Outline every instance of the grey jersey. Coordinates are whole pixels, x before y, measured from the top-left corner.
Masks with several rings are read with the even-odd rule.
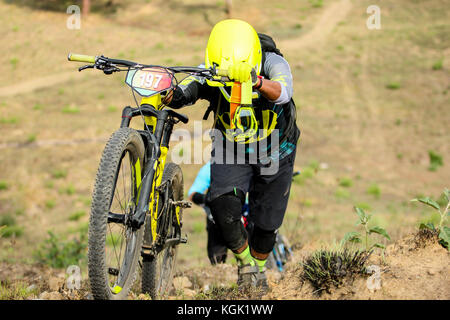
[[[290,101],[293,95],[293,79],[290,67],[287,61],[281,56],[271,52],[266,52],[266,59],[264,63],[264,73],[270,80],[279,82],[282,89],[280,97],[273,102],[277,104],[284,104]]]

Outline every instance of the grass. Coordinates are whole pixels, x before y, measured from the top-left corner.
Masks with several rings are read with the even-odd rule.
[[[349,191],[343,188],[337,188],[337,190],[335,192],[335,197],[339,199],[346,199],[350,198],[351,195]]]
[[[55,207],[56,203],[56,201],[54,200],[47,200],[45,203],[46,208],[49,209],[53,209]]]
[[[80,113],[80,109],[77,107],[72,105],[68,105],[68,106],[63,107],[61,111],[63,112],[61,113],[70,114],[76,114]]]
[[[347,188],[351,187],[353,184],[353,183],[352,179],[347,177],[344,177],[339,179],[339,186]]]
[[[301,264],[303,271],[301,278],[310,282],[314,288],[316,293],[320,294],[324,292],[331,293],[332,288],[337,288],[345,283],[353,280],[357,277],[365,274],[365,265],[370,253],[359,251],[346,249],[326,250],[320,250],[315,252],[305,259]]]
[[[373,183],[367,189],[367,194],[374,196],[375,198],[379,198],[381,194],[381,190],[379,186],[377,184]]]
[[[432,65],[432,70],[442,70],[443,68],[443,59],[441,59],[437,61]]]
[[[8,214],[4,214],[0,216],[0,225],[2,228],[0,231],[0,235],[5,238],[15,237],[19,237],[23,234],[24,230],[23,227],[17,225],[17,223],[15,217]]]
[[[428,169],[430,171],[435,171],[441,166],[443,166],[443,159],[442,155],[441,155],[436,152],[432,150],[429,150],[428,153],[429,157],[429,161],[430,163]]]
[[[58,179],[65,178],[67,175],[67,170],[63,169],[57,169],[53,171],[52,172],[51,174],[53,178]]]
[[[29,287],[26,283],[20,282],[16,282],[11,284],[0,282],[0,300],[24,300],[30,297],[30,296],[34,296],[38,294],[38,288],[36,287],[33,289],[29,289]]]
[[[86,215],[85,211],[77,211],[73,213],[69,216],[69,221],[77,221],[81,218]]]
[[[9,187],[8,182],[4,181],[0,181],[0,191],[3,190],[7,190]]]
[[[18,119],[17,117],[13,117],[7,118],[2,117],[1,119],[0,117],[0,123],[3,124],[16,124],[18,123]]]
[[[66,268],[70,265],[79,265],[86,259],[87,239],[86,233],[80,232],[78,237],[68,240],[64,239],[50,231],[48,231],[48,238],[41,243],[39,247],[34,253],[34,257],[37,262],[45,264],[55,268]]]
[[[387,84],[386,83],[386,88],[392,90],[396,90],[401,88],[401,87],[400,83],[396,82],[391,82]]]

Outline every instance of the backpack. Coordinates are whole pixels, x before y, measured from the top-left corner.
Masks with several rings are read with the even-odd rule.
[[[258,33],[258,36],[261,44],[262,52],[262,62],[261,69],[263,74],[264,70],[264,65],[266,57],[265,58],[265,53],[267,52],[271,52],[283,57],[283,55],[277,47],[275,42],[274,42],[273,38],[268,35],[262,33]]]

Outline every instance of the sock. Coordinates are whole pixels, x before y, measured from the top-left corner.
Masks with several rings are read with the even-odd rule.
[[[245,265],[249,264],[254,267],[255,263],[254,259],[251,255],[250,250],[248,245],[245,250],[238,254],[239,253],[234,253],[234,254],[236,258],[240,263],[241,265]]]
[[[262,272],[264,270],[265,264],[267,260],[267,259],[262,260],[252,257],[254,261],[255,261],[259,268],[259,272]]]

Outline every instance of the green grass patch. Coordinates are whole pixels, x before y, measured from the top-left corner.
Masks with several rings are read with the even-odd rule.
[[[0,181],[0,191],[3,190],[7,190],[9,187],[8,182],[4,181]]]
[[[323,7],[323,0],[309,0],[310,3],[313,8],[319,8]]]
[[[367,194],[374,196],[375,198],[379,198],[381,194],[381,190],[379,186],[376,184],[374,183],[370,185],[367,190]]]
[[[437,61],[432,65],[432,70],[439,70],[443,69],[443,59],[441,59]]]
[[[67,175],[67,170],[63,169],[55,169],[57,170],[53,170],[51,174],[53,178],[58,179],[65,178]]]
[[[339,199],[346,199],[350,198],[351,195],[349,191],[343,188],[337,188],[337,190],[335,192],[335,197]]]
[[[347,188],[351,187],[353,184],[353,182],[351,178],[345,177],[343,177],[338,180],[339,186]]]
[[[81,218],[86,215],[85,211],[77,211],[73,213],[69,216],[69,220],[72,221],[77,221]]]
[[[432,150],[429,150],[428,154],[429,156],[429,161],[430,163],[428,169],[430,171],[435,171],[441,166],[443,166],[443,159],[442,155],[441,155],[436,152]]]
[[[107,106],[109,107],[107,108],[108,112],[116,112],[118,109],[118,107],[113,105],[109,105],[111,106]]]
[[[28,136],[26,142],[29,143],[35,142],[37,138],[36,134],[31,134],[29,135]]]
[[[56,201],[54,200],[47,200],[45,203],[45,207],[48,209],[53,209],[56,205]]]
[[[10,283],[6,282],[0,282],[0,300],[24,300],[30,297],[38,295],[38,287],[30,290],[28,284],[21,282]]]
[[[3,124],[16,124],[18,123],[18,119],[17,117],[13,117],[7,118],[4,117],[0,118],[0,123]]]
[[[391,82],[387,84],[386,83],[386,88],[392,90],[396,90],[401,88],[401,87],[400,83],[396,82]]]
[[[81,111],[80,110],[77,106],[69,105],[62,108],[62,113],[69,114],[77,114]]]
[[[66,240],[48,230],[48,238],[41,243],[38,249],[34,253],[34,257],[37,262],[45,264],[55,268],[66,268],[70,265],[79,265],[86,259],[87,239],[86,233],[80,232],[79,236],[72,239]]]

